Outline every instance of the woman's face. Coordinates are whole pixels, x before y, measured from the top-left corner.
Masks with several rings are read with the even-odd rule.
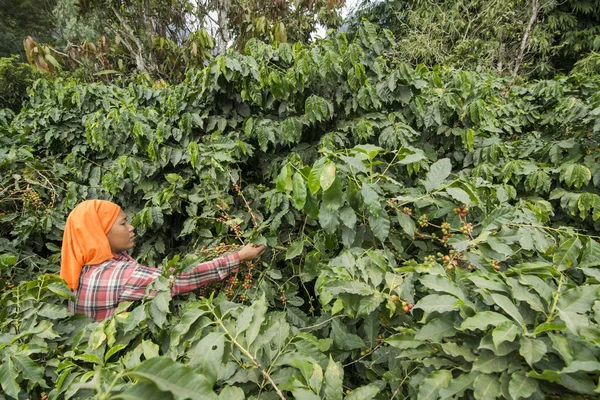
[[[121,210],[116,220],[107,235],[110,246],[113,253],[120,253],[133,247],[135,238],[134,227],[128,223],[126,214]]]

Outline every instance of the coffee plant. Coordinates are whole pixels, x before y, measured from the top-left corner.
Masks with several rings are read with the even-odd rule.
[[[62,399],[79,398],[120,399],[428,399],[445,398],[492,399],[596,398],[600,390],[600,225],[600,77],[575,74],[542,81],[522,82],[492,74],[446,68],[387,64],[385,50],[394,46],[392,34],[365,22],[352,43],[342,34],[311,46],[249,42],[243,54],[234,52],[218,57],[202,70],[189,72],[183,83],[165,88],[142,82],[119,87],[64,80],[37,80],[30,92],[30,100],[19,114],[0,111],[0,290],[0,398]],[[154,297],[121,305],[115,316],[99,323],[67,311],[66,301],[72,294],[58,276],[61,236],[67,214],[78,202],[91,198],[107,198],[121,205],[131,217],[139,238],[132,255],[145,264],[164,266],[165,276],[153,282]],[[171,298],[168,276],[248,242],[266,244],[269,250],[254,264],[240,266],[238,273],[188,295]]]

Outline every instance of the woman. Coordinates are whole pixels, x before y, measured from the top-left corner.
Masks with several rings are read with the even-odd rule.
[[[140,300],[145,297],[147,285],[163,273],[161,269],[140,265],[125,252],[133,247],[135,238],[133,226],[128,223],[126,215],[119,206],[111,202],[102,200],[88,200],[77,205],[68,216],[64,232],[61,256],[61,270],[60,275],[74,292],[76,297],[75,302],[68,302],[71,312],[83,313],[100,322],[113,315],[120,302]],[[212,281],[222,279],[237,268],[242,261],[252,260],[260,256],[265,250],[264,245],[257,246],[250,244],[238,251],[200,264],[190,271],[180,274],[173,282],[172,295],[190,292]]]

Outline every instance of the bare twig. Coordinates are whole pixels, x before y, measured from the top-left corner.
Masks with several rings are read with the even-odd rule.
[[[530,19],[524,32],[518,56],[517,57],[513,71],[513,76],[516,77],[518,73],[523,60],[526,49],[528,44],[528,40],[531,33],[531,31],[536,20],[540,9],[539,0],[532,0],[532,11]]]

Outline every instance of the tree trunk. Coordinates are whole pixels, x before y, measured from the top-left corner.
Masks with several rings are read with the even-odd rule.
[[[228,16],[231,4],[229,0],[217,0],[217,18],[218,26],[217,49],[219,54],[224,54],[225,50],[226,50],[231,37],[228,25]]]
[[[540,9],[539,0],[532,0],[532,11],[531,16],[524,33],[522,39],[520,48],[515,64],[512,75],[516,77],[522,64],[526,49],[527,49],[528,41],[530,35],[534,24],[537,18]]]

